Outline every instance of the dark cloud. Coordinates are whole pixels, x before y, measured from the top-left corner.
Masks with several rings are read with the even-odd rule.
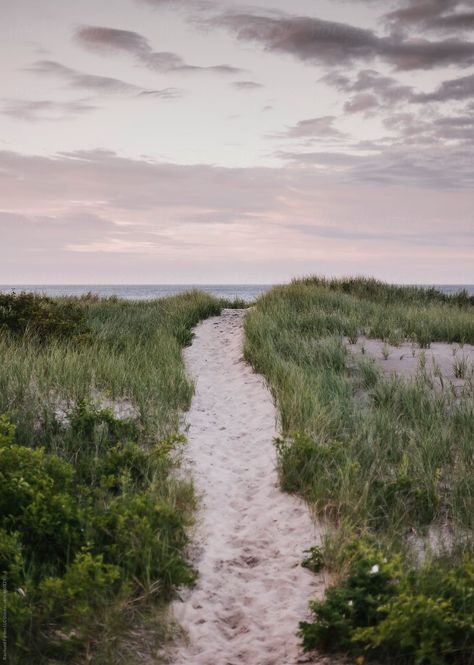
[[[48,60],[41,60],[33,64],[27,71],[37,74],[48,76],[55,76],[62,79],[71,87],[85,89],[97,94],[133,94],[137,95],[161,97],[167,99],[171,99],[181,96],[182,92],[175,88],[167,88],[159,90],[147,89],[124,81],[116,78],[87,74],[63,65],[57,62]]]
[[[356,78],[352,79],[339,72],[331,72],[319,79],[341,91],[347,93],[356,93],[351,99],[347,100],[344,106],[344,110],[349,113],[367,111],[386,106],[392,106],[403,101],[411,100],[413,96],[413,89],[408,86],[402,85],[394,78],[382,75],[374,70],[363,70],[358,72]]]
[[[191,73],[208,72],[220,74],[231,74],[242,73],[241,69],[225,64],[206,66],[189,65],[177,53],[154,51],[145,37],[136,32],[97,26],[83,26],[76,31],[76,39],[81,45],[89,50],[103,54],[122,52],[131,56],[142,65],[153,70],[163,72],[176,72]]]
[[[370,111],[378,109],[390,109],[402,103],[410,103],[419,104],[431,102],[438,102],[463,101],[474,97],[474,75],[447,80],[440,84],[433,92],[425,93],[418,93],[410,86],[402,85],[393,77],[381,75],[374,70],[361,70],[354,79],[338,72],[331,72],[319,79],[343,93],[356,93],[344,103],[344,111],[349,113]]]
[[[249,90],[251,91],[263,88],[265,87],[261,84],[257,82],[251,81],[237,81],[230,84],[236,89],[244,91]]]
[[[385,15],[385,19],[388,24],[400,28],[421,28],[439,31],[459,31],[474,29],[474,10],[464,10],[465,1],[459,0],[408,0],[400,8]]]
[[[63,120],[69,117],[96,110],[96,106],[92,105],[86,100],[79,100],[67,102],[57,102],[48,100],[8,99],[3,99],[0,103],[0,112],[5,115],[25,121]]]
[[[379,36],[371,30],[311,17],[260,15],[248,13],[227,13],[208,20],[208,24],[224,27],[233,32],[240,40],[260,43],[268,51],[288,53],[304,61],[317,64],[333,65],[342,64],[348,65],[363,60],[369,60],[379,57],[400,70],[429,69],[436,66],[455,65],[466,67],[474,62],[474,43],[453,38],[435,41],[423,39],[406,39],[397,32],[385,37]]]
[[[444,81],[434,92],[414,95],[413,100],[417,102],[441,102],[457,100],[457,101],[469,99],[474,97],[474,74],[472,75]]]

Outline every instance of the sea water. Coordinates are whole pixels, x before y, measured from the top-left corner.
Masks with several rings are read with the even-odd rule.
[[[0,292],[20,292],[25,291],[45,294],[52,297],[59,296],[81,296],[90,292],[102,297],[116,296],[120,298],[131,300],[147,300],[175,295],[194,289],[198,289],[220,298],[224,298],[232,300],[238,298],[249,303],[273,287],[269,284],[204,284],[144,285],[112,284],[108,285],[100,284],[74,285],[29,285],[0,285]],[[459,285],[452,284],[450,285],[435,285],[436,288],[445,293],[452,294],[465,289],[470,295],[474,295],[474,284]],[[419,285],[427,287],[432,285]]]

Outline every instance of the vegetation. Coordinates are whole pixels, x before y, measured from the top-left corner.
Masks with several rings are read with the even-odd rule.
[[[349,564],[346,576],[340,584],[329,588],[323,601],[313,601],[310,606],[315,621],[300,623],[305,648],[343,649],[352,655],[361,656],[368,650],[384,662],[389,661],[440,664],[448,662],[472,663],[474,639],[474,561],[467,557],[454,565],[444,560],[407,569],[400,556],[387,557],[375,546],[360,540],[347,546],[343,554]]]
[[[1,296],[0,318],[0,444],[0,560],[7,584],[8,633],[6,642],[10,663],[75,662],[132,662],[130,652],[121,655],[114,646],[121,631],[151,607],[161,607],[177,586],[193,584],[194,572],[185,560],[186,528],[192,519],[193,489],[173,473],[178,460],[175,450],[184,440],[178,433],[180,412],[188,406],[193,389],[184,371],[180,348],[192,340],[191,328],[201,319],[219,312],[223,303],[202,293],[194,292],[164,300],[138,303],[92,297],[56,300],[28,294]]]
[[[246,357],[267,379],[278,404],[283,436],[276,441],[279,472],[283,489],[302,494],[329,528],[325,551],[315,559],[318,568],[322,558],[335,568],[335,585],[322,603],[313,605],[314,623],[302,625],[305,647],[360,649],[409,663],[467,662],[474,649],[472,590],[468,592],[473,563],[472,535],[474,508],[474,416],[472,380],[467,382],[461,397],[435,386],[422,364],[414,381],[383,377],[372,360],[365,356],[357,363],[349,362],[344,336],[352,341],[362,334],[396,344],[408,338],[425,348],[433,341],[474,343],[474,300],[465,294],[449,297],[434,290],[394,287],[363,278],[331,281],[316,278],[298,281],[265,294],[246,318]],[[385,551],[388,561],[403,561],[404,578],[392,570],[385,581],[388,590],[396,583],[397,592],[390,604],[383,593],[375,598],[371,587],[352,577],[359,574],[348,562],[351,556],[340,556],[352,542],[368,537]],[[360,584],[361,604],[372,604],[376,612],[346,627],[343,641],[338,626],[346,623],[347,611],[338,601],[348,599],[346,589]],[[432,620],[440,622],[440,633],[446,633],[446,645],[422,614],[424,595],[435,605],[443,593],[433,581],[436,576],[447,581],[452,567],[454,595],[444,598]],[[447,532],[446,552],[430,551],[428,536]],[[433,633],[433,644],[422,648],[424,632]],[[452,612],[448,603],[459,603],[467,609]],[[446,626],[452,621],[458,628],[449,636]],[[448,562],[445,567],[436,559],[443,554]],[[410,631],[401,625],[411,615]],[[366,552],[369,561],[376,555]],[[418,569],[420,557],[426,560]]]

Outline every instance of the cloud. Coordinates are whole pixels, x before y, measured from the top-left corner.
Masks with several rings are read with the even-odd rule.
[[[140,3],[143,3],[155,8],[165,8],[170,7],[174,10],[191,7],[192,9],[205,10],[214,7],[215,3],[209,0],[136,0]]]
[[[324,138],[339,139],[345,138],[348,136],[334,127],[334,121],[337,119],[333,116],[322,116],[313,118],[301,120],[292,126],[288,127],[286,131],[277,135],[278,138],[292,139],[307,138]]]
[[[265,87],[261,84],[257,82],[251,81],[236,81],[231,84],[233,87],[239,90],[246,91],[251,91],[263,88]]]
[[[400,70],[430,69],[437,66],[455,65],[466,67],[474,62],[474,43],[453,38],[436,41],[431,41],[424,39],[407,39],[396,33],[383,37],[378,36],[375,32],[347,24],[310,17],[283,15],[278,16],[246,13],[226,13],[208,20],[207,24],[228,29],[236,35],[239,40],[259,43],[268,51],[286,53],[309,63],[325,65],[347,65],[361,61],[371,60],[378,57]]]
[[[413,96],[413,89],[409,86],[402,85],[394,78],[380,74],[374,70],[360,70],[354,80],[339,72],[331,72],[324,76],[320,80],[334,87],[341,92],[357,94],[346,102],[343,109],[349,113],[372,110],[384,106],[392,106],[404,101],[411,100]]]
[[[289,163],[302,168],[313,167],[319,172],[329,173],[341,183],[356,183],[360,185],[389,186],[395,187],[415,185],[419,188],[461,190],[471,190],[474,185],[474,165],[472,161],[472,140],[464,138],[472,130],[472,126],[460,119],[458,128],[450,125],[449,119],[438,118],[422,123],[414,114],[395,114],[385,121],[387,128],[396,132],[397,136],[367,145],[346,147],[346,151],[279,151],[276,156]],[[452,140],[458,140],[451,145],[444,142]]]
[[[154,71],[192,73],[207,72],[219,74],[230,75],[241,73],[241,69],[225,64],[206,66],[188,65],[177,53],[154,51],[145,37],[136,32],[97,26],[82,26],[76,32],[76,39],[86,49],[105,55],[113,53],[121,52],[129,55],[142,65]]]
[[[366,113],[374,110],[380,108],[380,102],[376,95],[369,93],[359,93],[347,101],[345,103],[343,108],[346,113],[355,113],[364,112]]]
[[[399,28],[412,28],[410,27],[429,29],[437,31],[460,31],[469,30],[474,28],[474,11],[468,11],[461,9],[466,3],[461,0],[408,0],[402,7],[385,15],[384,19],[390,25]]]
[[[92,111],[99,107],[90,104],[87,100],[79,100],[68,102],[57,102],[49,100],[7,99],[0,100],[0,113],[21,120],[31,122],[48,120],[53,121],[60,120],[64,120],[69,117],[78,115]]]
[[[455,281],[472,270],[472,244],[459,240],[472,236],[472,190],[461,191],[469,165],[466,156],[463,168],[451,172],[457,191],[446,188],[453,158],[441,149],[424,156],[400,148],[387,155],[358,156],[327,153],[296,159],[279,168],[227,168],[195,164],[188,166],[124,158],[107,151],[83,151],[49,157],[0,152],[0,282],[121,282],[200,281],[236,280],[243,274],[257,281],[277,281],[306,271],[373,272],[390,279],[390,272],[405,279],[423,278]],[[396,229],[400,241],[386,238]],[[416,240],[425,235],[425,245]],[[431,190],[419,189],[420,182]]]
[[[413,87],[400,84],[394,77],[380,75],[376,70],[361,70],[354,79],[338,72],[330,72],[319,80],[335,88],[340,92],[356,94],[345,102],[344,109],[345,113],[368,112],[379,109],[386,110],[403,103],[420,104],[435,102],[442,103],[454,101],[462,101],[474,98],[474,75],[452,79],[442,82],[434,91],[427,93],[416,92]]]
[[[148,89],[124,81],[116,78],[87,74],[63,65],[57,62],[49,60],[40,60],[25,70],[32,73],[47,76],[53,76],[63,79],[70,87],[84,89],[97,94],[132,94],[140,96],[161,97],[167,99],[173,99],[182,95],[181,91],[175,88],[167,88],[159,90]]]
[[[449,148],[445,142],[458,144],[465,147],[474,145],[474,118],[472,114],[466,115],[448,116],[438,115],[421,117],[416,114],[407,112],[393,114],[384,120],[385,126],[389,129],[397,132],[399,142],[427,147],[439,147],[439,150],[444,150],[446,155],[445,167],[448,168],[449,160]],[[455,165],[452,163],[453,175],[457,174]],[[461,161],[457,167],[460,171],[463,165]],[[454,152],[456,155],[457,147]]]
[[[436,90],[430,93],[421,93],[413,96],[413,101],[422,103],[425,102],[434,102],[458,101],[468,99],[474,97],[474,73],[472,75],[444,81]]]

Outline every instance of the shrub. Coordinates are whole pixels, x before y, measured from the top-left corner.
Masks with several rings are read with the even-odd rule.
[[[400,557],[393,556],[388,558],[376,547],[362,540],[348,545],[344,553],[348,563],[347,574],[339,584],[328,589],[324,600],[310,603],[314,621],[300,623],[300,629],[305,649],[342,650],[352,655],[368,654],[385,660],[418,665],[444,665],[450,663],[468,663],[474,652],[474,560],[469,555],[455,565],[440,560],[425,564],[418,569],[403,566]]]
[[[36,625],[43,627],[43,635],[38,631],[36,638],[36,646],[44,655],[57,657],[70,655],[79,649],[97,633],[97,621],[100,615],[120,589],[122,573],[119,567],[104,563],[102,555],[94,555],[83,549],[67,568],[64,575],[60,577],[46,577],[41,581],[36,589],[33,597]]]
[[[168,498],[165,482],[173,463],[168,455],[183,436],[169,437],[147,450],[125,436],[136,433],[130,423],[120,423],[107,411],[90,411],[82,405],[74,415],[73,423],[66,435],[84,447],[75,456],[75,465],[41,448],[34,449],[14,443],[15,429],[6,417],[0,417],[0,564],[7,577],[7,597],[9,621],[9,642],[26,662],[34,656],[68,658],[101,634],[98,618],[120,595],[130,599],[151,591],[161,599],[168,598],[176,586],[193,584],[195,573],[183,557],[183,550],[188,541],[186,530],[188,523],[186,508],[178,503],[181,497],[177,491]],[[98,448],[90,444],[87,436],[101,440]],[[100,435],[95,431],[99,422]]]
[[[301,565],[309,570],[314,573],[318,573],[322,571],[325,565],[324,554],[322,550],[319,546],[315,546],[304,551],[306,555],[303,560]]]
[[[72,301],[61,301],[51,299],[45,296],[25,292],[18,294],[0,294],[0,329],[17,336],[28,334],[44,342],[52,338],[67,338],[84,336],[88,331],[85,321],[84,311],[80,306]]]
[[[11,444],[0,447],[0,505],[1,525],[8,533],[18,533],[26,561],[36,567],[45,564],[62,566],[81,539],[81,533],[77,503],[74,497],[73,487],[74,471],[70,464],[53,455],[46,455],[43,449],[34,450],[21,446]]]

